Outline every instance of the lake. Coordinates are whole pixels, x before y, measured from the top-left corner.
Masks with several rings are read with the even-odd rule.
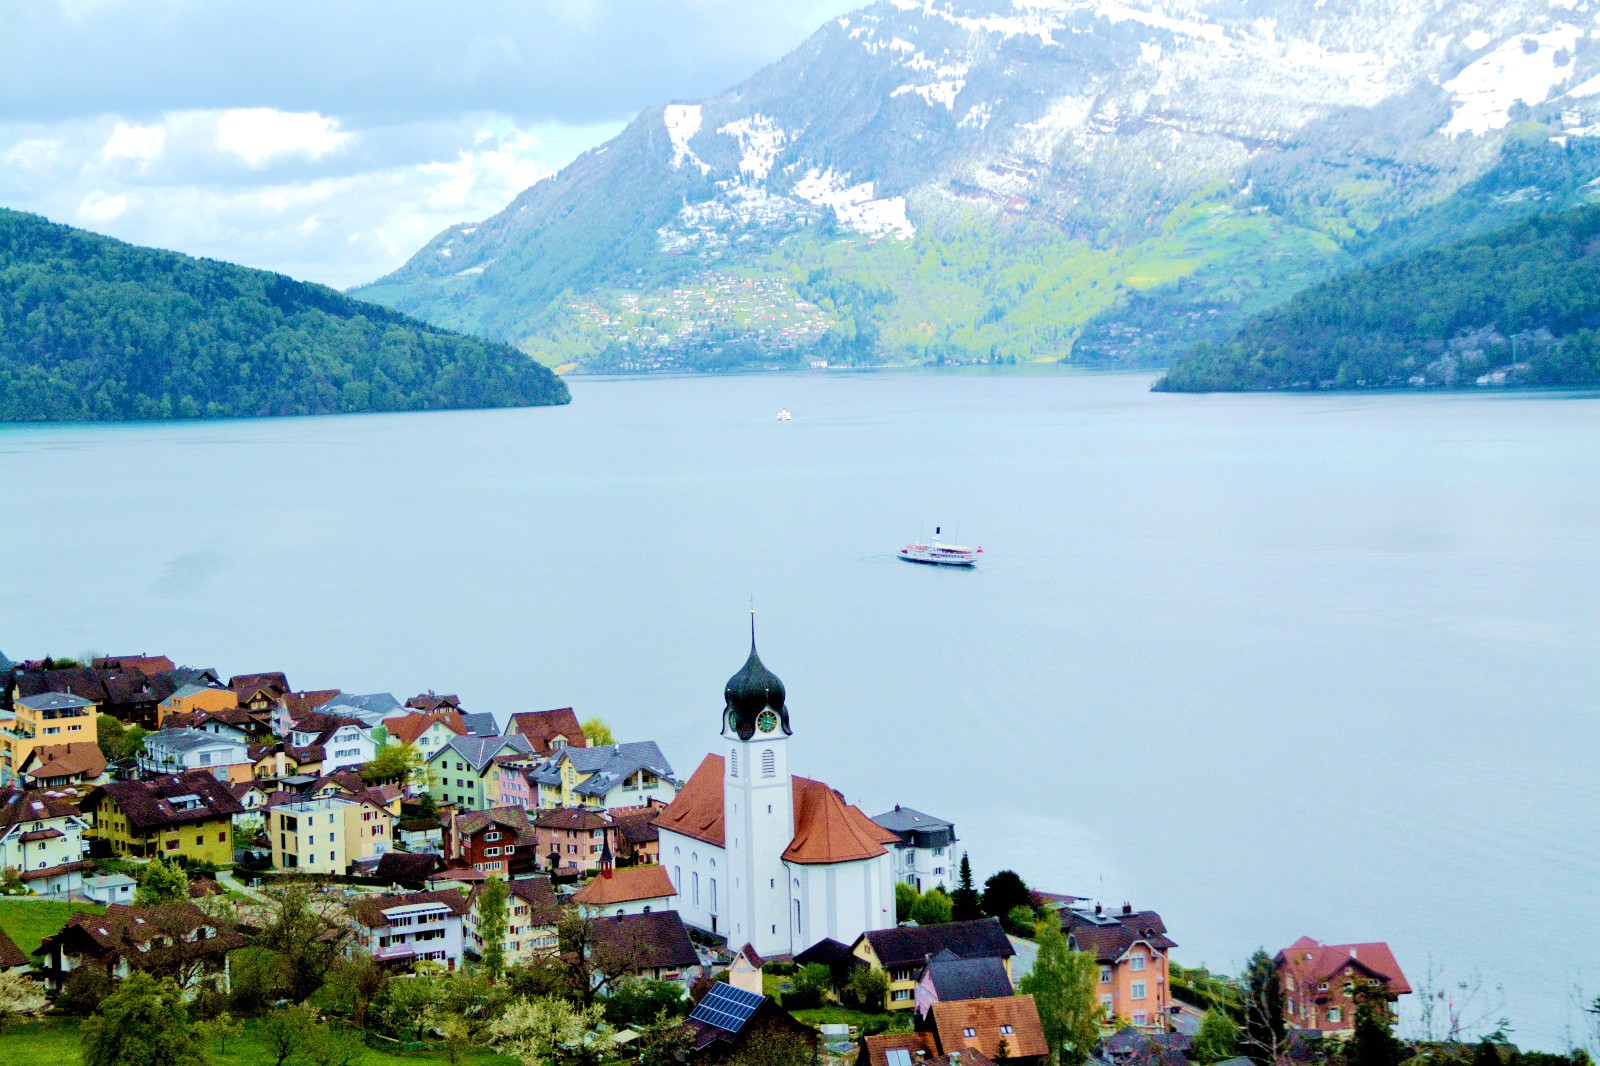
[[[150,651],[230,673],[284,669],[295,686],[412,694],[432,687],[496,714],[568,705],[606,719],[622,739],[657,739],[684,778],[716,741],[724,681],[745,659],[752,597],[762,656],[790,691],[795,772],[824,779],[872,814],[901,802],[953,820],[980,877],[1009,865],[1035,886],[1160,910],[1186,962],[1234,972],[1258,945],[1274,951],[1296,938],[1390,941],[1415,987],[1433,966],[1452,984],[1481,972],[1484,989],[1467,1012],[1509,1017],[1518,1043],[1557,1050],[1584,1024],[1577,1002],[1600,988],[1600,404],[1592,397],[1515,393],[1216,396],[1151,395],[1148,375],[947,372],[574,380],[570,408],[176,424],[0,428],[0,482],[11,510],[0,528],[0,648],[13,657]],[[974,572],[907,566],[893,550],[935,527],[986,550]]]

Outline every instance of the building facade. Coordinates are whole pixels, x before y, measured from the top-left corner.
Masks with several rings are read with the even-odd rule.
[[[1108,1021],[1120,1019],[1146,1030],[1165,1030],[1171,1001],[1168,952],[1177,944],[1168,937],[1161,916],[1153,911],[1137,911],[1127,902],[1116,912],[1083,899],[1062,910],[1063,926],[1070,948],[1094,954],[1099,965],[1098,996]]]
[[[0,731],[0,785],[16,783],[23,764],[37,747],[83,742],[97,743],[96,704],[89,699],[66,692],[46,692],[37,695],[14,699],[10,724]]]
[[[1274,957],[1283,995],[1286,1021],[1291,1027],[1316,1031],[1330,1036],[1347,1037],[1354,1029],[1356,1009],[1361,1003],[1382,1004],[1392,1017],[1397,997],[1412,991],[1388,944],[1379,942],[1326,945],[1303,936]]]
[[[893,810],[874,817],[873,821],[897,836],[898,842],[893,848],[897,881],[913,886],[919,892],[927,892],[937,888],[949,894],[955,882],[955,867],[957,859],[954,848],[956,838],[953,823],[896,804]]]
[[[266,827],[272,850],[272,865],[276,868],[318,873],[345,874],[360,860],[382,855],[391,849],[392,815],[382,806],[363,798],[333,795],[300,799],[271,806],[266,811]]]
[[[38,896],[55,897],[82,890],[84,877],[93,872],[86,860],[88,851],[88,821],[68,799],[10,789],[0,789],[0,870],[16,870],[26,888]]]
[[[395,895],[362,897],[351,905],[350,914],[359,929],[361,945],[381,964],[408,968],[417,961],[436,962],[453,971],[460,965],[464,947],[464,917],[471,906],[468,898],[456,890],[443,890]]]

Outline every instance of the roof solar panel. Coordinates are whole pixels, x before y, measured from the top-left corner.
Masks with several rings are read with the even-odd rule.
[[[731,1033],[737,1033],[748,1020],[766,997],[733,986],[723,982],[717,982],[695,1007],[690,1016],[690,1020],[699,1021]]]
[[[911,1062],[911,1058],[909,1050],[902,1048],[892,1048],[887,1051],[886,1055],[889,1066],[910,1066]]]

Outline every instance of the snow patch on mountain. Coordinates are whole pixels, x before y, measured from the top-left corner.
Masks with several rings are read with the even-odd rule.
[[[907,217],[904,197],[875,198],[875,183],[870,181],[852,185],[848,185],[848,175],[839,175],[831,168],[823,170],[813,167],[793,187],[794,194],[808,203],[831,210],[840,224],[870,236],[888,235],[907,240],[915,236],[916,229]]]
[[[698,157],[689,146],[692,139],[700,130],[703,121],[701,105],[696,104],[675,104],[664,107],[663,119],[674,153],[671,165],[676,169],[680,168],[687,162],[695,164],[704,175],[712,169]]]
[[[1509,121],[1509,110],[1518,102],[1534,106],[1549,99],[1554,89],[1572,77],[1576,65],[1571,51],[1583,32],[1573,25],[1561,25],[1543,34],[1518,36],[1505,41],[1444,83],[1443,87],[1454,95],[1456,105],[1451,118],[1441,131],[1448,135],[1479,134],[1503,128]],[[1559,54],[1564,62],[1556,62]]]
[[[741,152],[740,177],[760,181],[766,180],[777,157],[789,143],[787,133],[771,117],[757,113],[748,117],[728,123],[718,128],[718,133],[733,136],[739,143]]]

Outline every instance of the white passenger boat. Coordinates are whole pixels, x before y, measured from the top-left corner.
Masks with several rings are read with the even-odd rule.
[[[783,422],[792,421],[792,414],[785,408],[778,411],[777,420]]]
[[[937,540],[941,530],[936,526],[936,536],[932,544],[915,543],[904,546],[897,552],[900,558],[907,561],[931,565],[966,567],[974,567],[983,551],[982,547],[971,547],[959,545],[946,545]]]

